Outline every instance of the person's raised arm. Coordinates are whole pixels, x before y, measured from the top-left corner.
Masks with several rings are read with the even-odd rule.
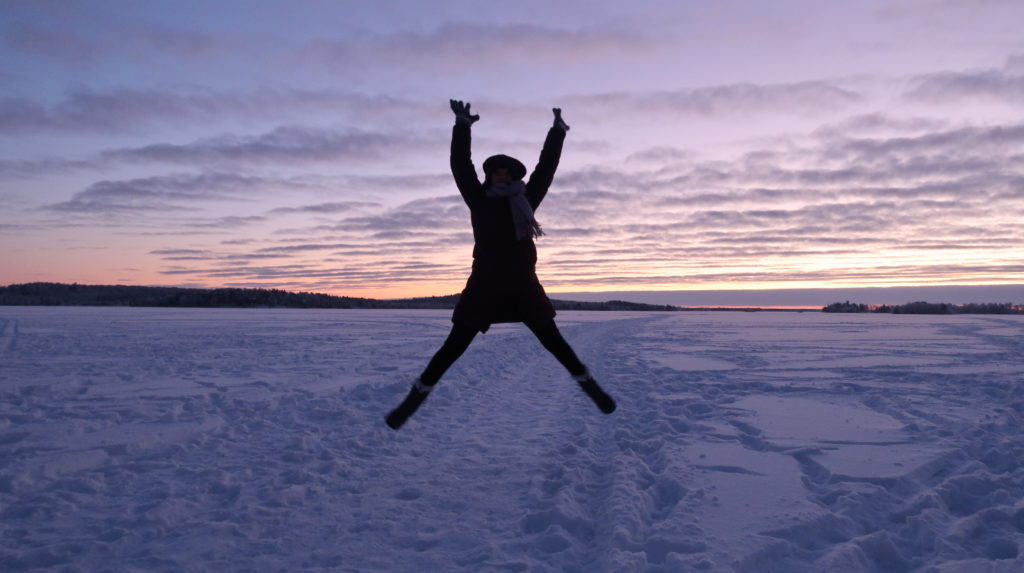
[[[564,140],[569,127],[562,118],[560,108],[553,108],[554,122],[547,135],[541,152],[539,161],[531,175],[526,187],[526,195],[532,208],[536,209],[545,196],[552,182],[559,163]]]
[[[467,204],[479,194],[481,184],[471,158],[471,125],[479,119],[479,115],[472,115],[470,109],[470,103],[456,100],[450,100],[450,105],[455,117],[455,123],[452,136],[450,158],[450,167],[457,186]]]

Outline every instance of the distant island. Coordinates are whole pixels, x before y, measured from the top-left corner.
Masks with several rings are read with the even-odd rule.
[[[822,308],[823,312],[836,313],[869,313],[916,314],[1024,314],[1024,305],[1016,305],[1012,303],[972,303],[964,304],[940,303],[931,303],[922,301],[912,302],[900,305],[886,305],[870,306],[865,304],[847,301],[833,303]]]
[[[453,309],[459,298],[459,294],[440,296],[399,299],[379,299],[339,296],[306,292],[292,292],[276,289],[244,288],[225,288],[205,289],[197,288],[109,285],[89,285],[40,282],[36,283],[14,284],[0,288],[0,305],[17,306],[109,306],[229,308],[311,308],[334,309]],[[613,300],[602,302],[583,302],[551,299],[556,310],[616,311],[680,311],[680,307]]]

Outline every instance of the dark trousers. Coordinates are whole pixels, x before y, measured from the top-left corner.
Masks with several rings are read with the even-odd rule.
[[[435,354],[419,378],[424,385],[434,385],[454,362],[463,354],[477,334],[476,328],[453,324],[452,329],[442,346]],[[533,332],[544,347],[574,376],[583,375],[587,369],[561,334],[552,318],[541,322],[526,322],[526,326]]]

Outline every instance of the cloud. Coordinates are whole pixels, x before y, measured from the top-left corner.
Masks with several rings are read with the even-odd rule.
[[[168,263],[176,264],[182,261],[205,262],[202,266],[168,266],[162,271],[171,276],[189,275],[222,282],[227,279],[261,282],[296,281],[291,287],[307,289],[317,285],[322,288],[363,288],[368,284],[426,281],[433,283],[451,283],[464,280],[468,269],[472,236],[469,225],[469,212],[459,195],[451,195],[413,200],[375,215],[348,216],[332,223],[294,232],[312,236],[328,232],[346,239],[330,241],[304,240],[300,237],[271,245],[255,242],[225,245],[231,251],[170,248],[150,252]],[[279,264],[249,265],[249,261],[278,259]]]
[[[1011,221],[1024,183],[1023,163],[1014,160],[1024,146],[1024,131],[1016,124],[946,128],[944,122],[889,122],[884,116],[860,122],[870,134],[896,131],[896,135],[848,136],[841,130],[819,130],[802,140],[763,155],[756,149],[757,161],[703,162],[680,156],[673,168],[621,171],[608,167],[564,173],[545,204],[545,218],[573,226],[565,230],[549,225],[550,241],[541,241],[542,275],[559,277],[550,286],[574,286],[624,284],[671,285],[683,281],[693,284],[715,284],[724,281],[835,281],[876,280],[883,284],[903,280],[938,281],[977,280],[977,273],[1011,273],[1013,265],[983,265],[1002,251],[1010,262],[1023,236]],[[827,270],[809,271],[795,268],[793,261],[816,261]],[[931,258],[954,258],[958,264],[936,265]],[[874,268],[888,260],[900,261],[881,273]]]
[[[882,284],[911,280],[926,282],[972,280],[980,273],[1012,272],[1012,265],[985,265],[1000,249],[1014,249],[1022,238],[1014,225],[967,225],[1007,211],[1015,202],[999,195],[1021,188],[1021,171],[992,170],[1019,147],[1008,126],[953,129],[911,137],[870,138],[871,145],[863,145],[861,139],[813,134],[803,145],[775,153],[772,161],[696,162],[691,158],[680,158],[685,168],[620,171],[611,167],[564,171],[538,215],[550,234],[539,242],[542,281],[557,288],[620,285],[665,286],[685,281],[692,285],[773,281],[836,283],[874,280]],[[423,283],[425,289],[456,289],[468,270],[470,235],[467,209],[457,194],[414,200],[374,215],[357,215],[301,231],[308,234],[333,233],[344,240],[261,246],[250,251],[209,259],[210,268],[186,271],[205,280],[287,283],[292,288],[350,291],[373,285]],[[967,158],[944,168],[937,150],[957,149],[964,142],[991,141],[987,159]],[[237,262],[262,258],[278,257],[289,264],[239,267]],[[907,262],[907,256],[923,257],[933,257],[953,257],[960,263],[940,265],[928,260]],[[899,157],[892,170],[859,168],[858,161],[878,165]],[[825,154],[835,154],[828,167],[803,168]],[[167,269],[181,275],[185,269]]]
[[[784,145],[761,141],[732,161],[708,161],[675,147],[650,147],[621,162],[577,169],[564,167],[537,217],[550,234],[540,241],[542,280],[551,287],[678,284],[682,280],[695,284],[754,281],[849,281],[948,280],[1011,267],[983,264],[1000,252],[1010,253],[1024,237],[1010,224],[965,225],[963,221],[989,221],[1012,212],[1024,186],[1020,157],[1024,151],[1024,124],[950,126],[944,121],[867,114],[836,122],[802,137],[790,135]],[[281,186],[379,193],[437,189],[441,194],[386,208],[381,202],[367,200],[308,202],[262,211],[263,215],[183,220],[178,229],[232,229],[292,215],[315,215],[318,225],[274,232],[288,241],[222,242],[219,248],[192,252],[170,249],[152,252],[166,263],[165,273],[201,281],[343,291],[395,283],[432,285],[419,288],[453,290],[468,272],[471,237],[468,209],[452,188],[448,173],[383,175],[307,176],[290,179],[247,177],[225,169],[198,176],[174,176],[100,182],[50,210],[83,212],[164,211],[193,208],[211,200],[239,200],[244,193]],[[199,161],[204,154],[242,163],[248,157],[285,160],[290,152],[276,131],[250,137],[226,136],[182,146],[175,161]],[[322,157],[345,148],[300,130],[293,148],[325,148]],[[927,258],[953,258],[960,264],[939,265]],[[886,260],[895,261],[881,272],[876,267]],[[940,267],[951,273],[944,278],[935,274]],[[109,153],[108,161],[128,159]]]
[[[46,102],[25,98],[0,98],[0,132],[10,134],[37,131],[100,132],[118,131],[135,132],[156,123],[208,122],[212,120],[238,119],[291,118],[326,112],[353,122],[369,116],[381,121],[423,117],[438,112],[440,106],[386,95],[372,95],[334,90],[308,90],[263,88],[246,91],[231,91],[203,89],[179,90],[147,90],[128,88],[100,90],[79,87],[66,91],[58,101]]]
[[[32,179],[57,175],[101,170],[108,162],[97,159],[74,159],[46,158],[31,160],[0,160],[0,179]]]
[[[612,199],[627,195],[627,190],[649,189],[658,182],[657,173],[649,172],[639,172],[619,170],[609,166],[588,167],[577,170],[557,173],[555,184],[561,189],[570,189],[581,192],[602,193],[601,195],[591,195],[592,198]]]
[[[234,169],[240,165],[276,163],[291,165],[302,163],[389,160],[397,154],[414,153],[432,145],[427,140],[409,136],[397,136],[357,131],[343,132],[295,127],[282,127],[261,135],[251,136],[223,135],[180,145],[159,143],[138,147],[106,150],[83,158],[49,158],[26,160],[0,160],[0,179],[35,179],[61,174],[71,174],[116,168],[121,163],[152,162],[191,165],[206,167],[228,164]],[[391,190],[405,188],[427,188],[451,184],[451,175],[423,174],[391,176],[329,176],[306,175],[288,180],[287,186],[324,187],[341,187],[360,190]]]
[[[679,272],[653,272],[645,275],[631,274],[588,274],[542,277],[547,288],[624,286],[629,285],[669,288],[683,283],[693,288],[702,286],[720,288],[723,283],[735,285],[781,283],[813,284],[819,286],[868,283],[877,286],[908,284],[959,284],[991,276],[1015,276],[1024,271],[1024,265],[984,265],[962,264],[937,265],[914,263],[871,267],[859,266],[845,266],[839,262],[829,268],[806,269],[790,266],[778,268],[751,265],[742,270],[734,268],[718,270],[722,267],[695,268]]]
[[[910,88],[903,96],[911,102],[952,103],[972,98],[999,101],[1017,105],[1024,100],[1024,65],[1021,64],[1022,56],[1011,56],[1004,68],[979,71],[961,72],[947,72],[923,75],[913,79]]]
[[[150,251],[150,254],[153,254],[169,256],[196,256],[208,254],[209,251],[197,249],[161,249],[159,250]]]
[[[626,162],[638,162],[658,164],[663,164],[669,162],[678,162],[695,159],[696,153],[690,150],[685,150],[670,146],[657,146],[632,153],[626,157]]]
[[[851,165],[859,165],[878,172],[884,177],[913,172],[929,171],[933,174],[952,174],[965,172],[976,172],[993,167],[994,161],[1004,165],[1010,165],[1002,159],[1024,147],[1024,123],[1002,125],[974,126],[936,131],[914,136],[869,138],[863,137],[838,137],[827,142],[816,155],[826,161],[844,161]]]
[[[673,168],[621,171],[609,168],[581,170],[560,175],[557,182],[560,190],[547,198],[544,217],[551,217],[551,208],[566,214],[562,222],[573,221],[575,226],[614,224],[608,213],[626,213],[651,223],[667,217],[676,217],[676,224],[697,212],[727,206],[739,212],[761,205],[805,206],[825,203],[856,205],[863,203],[881,205],[887,200],[900,202],[904,208],[924,206],[911,200],[930,200],[933,212],[942,201],[954,201],[961,210],[975,209],[986,202],[1014,197],[1021,188],[1020,162],[1014,162],[1024,144],[1024,132],[1018,124],[942,130],[913,136],[877,137],[845,137],[832,132],[814,134],[801,144],[769,153],[770,161],[696,162],[687,157]]]
[[[205,165],[223,163],[281,163],[292,164],[296,162],[388,160],[398,154],[424,150],[436,147],[436,142],[409,135],[395,135],[351,129],[343,131],[287,125],[256,136],[227,134],[203,139],[187,144],[153,144],[140,147],[106,151],[101,155],[105,158],[126,161],[151,161]]]
[[[597,62],[626,52],[631,53],[646,49],[650,43],[643,35],[619,29],[590,27],[571,29],[529,24],[489,23],[460,21],[443,23],[425,32],[407,30],[389,34],[365,34],[336,39],[318,39],[310,42],[297,56],[303,60],[312,58],[328,67],[357,73],[382,68],[416,70],[443,68],[447,73],[480,72],[480,62],[501,62],[500,69],[505,73],[536,66],[539,61],[552,65],[586,61]]]
[[[444,196],[413,200],[378,215],[359,216],[346,218],[328,227],[331,231],[346,231],[362,235],[388,233],[410,233],[431,234],[446,233],[456,230],[466,229],[469,225],[469,212],[460,195],[449,194]]]
[[[331,183],[349,189],[364,191],[368,190],[393,192],[397,190],[425,190],[435,188],[443,188],[450,189],[454,193],[454,184],[451,173],[433,173],[394,175],[361,175],[345,176]]]
[[[743,83],[692,89],[629,93],[625,92],[579,95],[570,97],[567,105],[586,107],[590,113],[609,113],[618,116],[642,116],[652,119],[662,119],[665,115],[726,116],[741,116],[753,113],[772,112],[802,113],[839,110],[863,101],[864,95],[825,81],[808,81],[799,83],[763,85]]]
[[[171,55],[197,61],[225,53],[228,45],[217,36],[189,28],[173,27],[145,18],[134,17],[123,7],[108,10],[104,4],[72,5],[62,3],[39,1],[12,6],[5,12],[11,23],[1,37],[8,50],[25,52],[36,58],[40,57],[74,66],[89,66],[129,53],[136,55],[142,50],[154,58]]]
[[[258,252],[264,254],[286,254],[343,249],[358,248],[362,248],[364,245],[360,243],[309,243],[301,244],[260,248]]]
[[[266,180],[257,177],[215,172],[200,174],[183,174],[114,181],[100,181],[75,194],[70,200],[48,205],[47,210],[59,212],[106,214],[147,211],[168,212],[194,209],[194,203],[227,200],[237,201],[252,190],[266,185]]]
[[[371,265],[360,264],[344,267],[326,268],[312,264],[240,265],[226,261],[224,266],[166,268],[161,274],[172,276],[189,276],[222,282],[226,279],[234,281],[244,280],[248,284],[255,286],[266,286],[266,281],[279,281],[278,284],[304,289],[363,289],[369,284],[424,282],[433,284],[466,278],[464,265],[452,265],[399,260],[395,261],[378,261]]]
[[[852,116],[837,122],[824,125],[814,131],[815,135],[822,137],[848,136],[872,134],[890,135],[896,133],[920,133],[937,131],[948,128],[948,122],[942,119],[918,116],[896,116],[884,113],[877,112]]]
[[[255,223],[260,223],[265,222],[268,218],[261,216],[227,216],[204,220],[194,220],[184,225],[191,228],[218,229],[228,229],[245,227]]]
[[[346,201],[344,202],[334,202],[300,206],[301,207],[283,207],[274,209],[269,213],[276,214],[313,214],[332,215],[351,212],[351,211],[369,208],[379,207],[382,205],[377,202],[355,201]]]
[[[212,259],[217,257],[211,251],[198,249],[160,249],[151,251],[149,254],[160,256],[164,261],[203,261]]]
[[[32,226],[27,224],[15,223],[0,222],[0,233],[23,233],[29,231],[34,230]]]
[[[199,249],[160,249],[151,251],[150,255],[158,255],[164,261],[172,262],[189,261],[199,261],[208,262],[225,261],[232,265],[247,264],[251,260],[277,259],[281,256],[274,254],[252,253],[221,252]]]

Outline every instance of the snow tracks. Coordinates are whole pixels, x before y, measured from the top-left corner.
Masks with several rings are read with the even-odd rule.
[[[608,391],[619,400],[620,409],[609,417],[600,413],[557,362],[545,352],[524,326],[501,325],[479,338],[443,380],[419,413],[399,432],[384,436],[390,471],[398,472],[385,486],[403,485],[391,494],[397,506],[394,517],[379,513],[368,517],[380,527],[400,527],[404,535],[387,550],[389,557],[379,564],[382,571],[420,565],[428,570],[507,571],[676,571],[701,567],[705,544],[691,509],[700,495],[684,485],[687,470],[677,454],[691,428],[680,416],[679,406],[659,400],[660,392],[645,374],[643,360],[631,354],[631,338],[658,316],[628,316],[613,320],[563,322],[563,333]],[[392,400],[400,399],[405,386],[393,385]]]

